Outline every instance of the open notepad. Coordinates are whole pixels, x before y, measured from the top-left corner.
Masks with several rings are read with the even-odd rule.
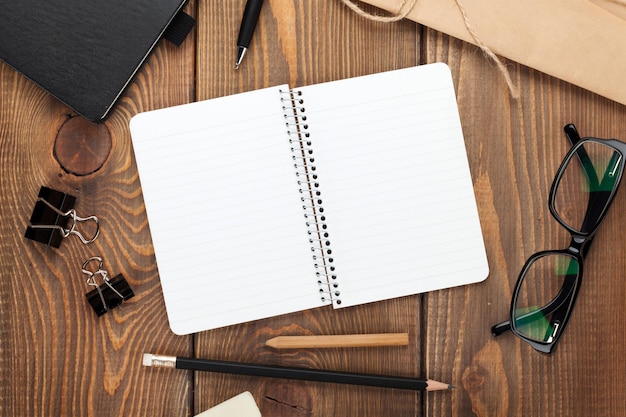
[[[488,267],[450,70],[445,64],[438,63],[292,89],[284,85],[135,115],[129,125],[170,326],[176,334],[186,334],[330,304],[339,308],[481,281],[488,276]]]

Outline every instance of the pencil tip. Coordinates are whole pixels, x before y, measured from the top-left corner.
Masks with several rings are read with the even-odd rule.
[[[455,386],[450,384],[432,380],[428,380],[427,383],[427,390],[430,391],[444,390],[448,390],[456,388]]]

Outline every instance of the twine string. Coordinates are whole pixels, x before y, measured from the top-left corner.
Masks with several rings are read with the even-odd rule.
[[[370,13],[364,10],[356,4],[351,0],[342,0],[344,4],[361,16],[373,21],[389,23],[399,21],[405,18],[409,14],[416,4],[418,0],[402,0],[397,12],[390,16],[384,16]]]
[[[461,0],[454,0],[462,15],[465,26],[475,43],[483,52],[487,58],[495,63],[506,83],[511,96],[515,99],[519,98],[519,88],[514,84],[506,67],[489,47],[483,43],[473,26],[464,6]],[[412,11],[418,0],[402,0],[399,9],[391,16],[383,16],[367,12],[357,5],[351,0],[342,0],[343,3],[359,15],[370,20],[381,22],[395,22],[403,19]],[[626,0],[614,0],[617,1],[622,1],[626,2]]]

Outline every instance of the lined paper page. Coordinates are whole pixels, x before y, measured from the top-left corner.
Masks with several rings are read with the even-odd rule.
[[[481,281],[488,276],[488,267],[451,75],[445,64],[433,64],[368,76],[301,88],[303,95],[327,221],[341,296],[342,307]]]
[[[287,137],[279,91],[282,86],[140,114],[131,120],[131,134],[170,326],[176,334],[186,334],[314,307],[321,305],[290,149]]]

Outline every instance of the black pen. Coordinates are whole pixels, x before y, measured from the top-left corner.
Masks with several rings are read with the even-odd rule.
[[[262,5],[263,5],[263,0],[248,0],[245,7],[242,19],[239,33],[237,43],[238,48],[235,69],[238,69],[250,43],[252,36],[258,21]]]
[[[454,387],[448,384],[428,379],[353,373],[309,369],[224,361],[168,356],[145,353],[142,361],[144,366],[159,367],[233,374],[292,379],[346,384],[429,391],[454,389]]]

